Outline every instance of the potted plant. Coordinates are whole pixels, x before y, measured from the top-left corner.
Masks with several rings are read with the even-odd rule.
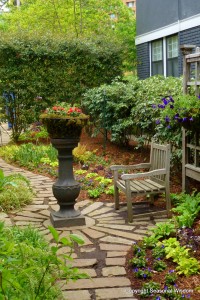
[[[59,163],[58,174],[58,180],[52,185],[53,193],[60,207],[59,211],[52,211],[50,217],[52,223],[54,227],[80,226],[85,224],[85,218],[81,215],[80,211],[74,208],[76,198],[77,198],[80,192],[80,184],[75,179],[73,173],[73,158],[72,151],[78,144],[83,126],[87,123],[89,116],[85,115],[80,108],[73,106],[71,107],[61,103],[46,109],[40,116],[41,121],[46,127],[49,134],[52,145],[58,150],[58,159]]]
[[[62,102],[61,104],[57,104],[51,107],[46,109],[40,116],[40,118],[42,122],[47,128],[50,138],[70,138],[80,136],[81,132],[83,126],[87,123],[89,116],[85,115],[79,107],[73,106],[71,107],[65,104],[63,106]]]

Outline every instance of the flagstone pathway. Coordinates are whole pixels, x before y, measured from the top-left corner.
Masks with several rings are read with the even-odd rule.
[[[154,226],[156,222],[165,221],[167,216],[158,216],[151,219],[148,217],[137,217],[133,223],[128,224],[126,218],[126,207],[122,207],[119,211],[115,211],[113,203],[92,202],[87,199],[76,204],[86,218],[86,225],[84,226],[57,229],[62,236],[66,236],[70,233],[74,233],[78,234],[84,238],[85,242],[83,246],[78,247],[73,255],[74,260],[73,265],[88,273],[92,279],[81,279],[75,282],[71,282],[61,285],[64,297],[68,300],[123,300],[128,299],[130,300],[137,299],[130,287],[130,281],[125,275],[125,256],[133,242],[139,240],[146,235],[149,228]],[[32,186],[36,193],[36,195],[31,205],[24,207],[22,211],[11,214],[0,213],[0,220],[4,220],[6,225],[10,226],[14,225],[25,226],[31,224],[37,228],[44,234],[46,239],[52,244],[52,235],[49,233],[48,226],[51,225],[49,218],[51,208],[55,210],[58,208],[55,198],[52,193],[52,186],[53,182],[50,178],[32,173],[10,165],[0,159],[0,166],[4,171],[6,175],[13,173],[21,173],[30,179]],[[68,252],[68,248],[61,250]]]

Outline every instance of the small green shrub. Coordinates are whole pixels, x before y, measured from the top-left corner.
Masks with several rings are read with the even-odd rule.
[[[178,214],[175,216],[176,222],[177,222],[179,227],[187,227],[191,228],[195,219],[200,211],[200,193],[196,194],[196,196],[194,192],[192,195],[182,193],[178,195],[177,196],[173,195],[173,201],[179,204],[174,208],[171,210],[176,213]]]
[[[22,175],[20,174],[15,174],[7,176],[6,177],[1,169],[0,171],[0,211],[4,211],[7,212],[15,209],[19,209],[25,205],[30,203],[32,200],[34,195],[31,186],[30,188],[30,184],[29,180]]]
[[[151,229],[150,229],[156,237],[157,239],[164,238],[176,232],[175,227],[176,226],[172,223],[168,222],[162,222],[160,223],[156,223],[156,227]]]
[[[135,257],[129,260],[129,262],[131,265],[139,268],[147,266],[146,265],[146,260],[144,256],[140,256],[142,257]]]
[[[154,234],[153,234],[150,236],[144,237],[143,240],[143,247],[148,248],[150,249],[155,247],[159,239],[159,237]]]
[[[56,285],[58,280],[64,280],[67,282],[70,280],[76,280],[80,278],[90,278],[87,274],[79,272],[78,268],[73,268],[69,262],[72,261],[71,254],[59,256],[57,254],[59,248],[66,245],[73,250],[74,248],[74,243],[83,244],[84,242],[81,238],[75,235],[69,235],[69,238],[64,237],[60,238],[57,231],[53,227],[48,228],[51,232],[55,241],[55,245],[50,247],[47,244],[44,239],[37,230],[30,227],[24,229],[15,227],[11,228],[5,228],[3,223],[0,223],[0,251],[1,273],[0,296],[1,299],[20,299],[24,300],[29,299],[46,299],[50,300],[59,299],[63,299],[60,288]]]
[[[169,270],[169,271],[165,276],[165,283],[166,285],[170,284],[174,284],[176,281],[178,277],[174,270]]]
[[[100,188],[93,188],[95,189],[90,189],[88,190],[88,194],[90,198],[98,198],[103,192],[104,191]]]
[[[159,259],[155,260],[155,261],[153,265],[154,270],[158,271],[159,272],[160,272],[166,269],[167,266],[166,263]]]
[[[142,269],[134,268],[134,271],[133,269],[135,277],[144,279],[148,279],[152,277],[152,275],[150,269]]]
[[[141,290],[141,296],[142,298],[146,298],[152,295],[152,291],[156,291],[160,289],[160,284],[152,281],[149,282],[144,284],[143,283]],[[154,292],[153,294],[155,294]]]
[[[157,259],[159,258],[163,258],[165,254],[164,244],[163,246],[163,244],[159,245],[161,244],[157,244],[156,246],[152,251],[152,256]]]

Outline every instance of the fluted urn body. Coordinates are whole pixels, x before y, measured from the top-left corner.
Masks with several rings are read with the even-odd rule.
[[[53,147],[57,149],[58,153],[58,160],[59,164],[58,171],[58,180],[54,183],[52,188],[54,197],[56,198],[59,206],[59,211],[52,211],[50,217],[52,223],[54,227],[58,228],[59,227],[80,226],[85,224],[85,218],[81,215],[80,211],[74,208],[75,202],[80,192],[80,184],[75,180],[73,172],[73,156],[72,151],[78,144],[83,126],[87,123],[87,118],[68,118],[67,119],[61,118],[42,118],[42,122],[46,127],[50,137]]]

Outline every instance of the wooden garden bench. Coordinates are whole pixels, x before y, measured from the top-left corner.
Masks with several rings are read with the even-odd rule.
[[[165,193],[166,205],[166,211],[168,216],[170,216],[171,205],[170,200],[169,182],[170,164],[170,145],[161,145],[153,143],[151,145],[150,159],[150,163],[145,163],[134,165],[115,165],[111,166],[111,169],[114,173],[114,189],[115,209],[118,210],[119,208],[119,190],[125,193],[127,203],[128,219],[129,223],[133,221],[133,216],[132,197],[144,195],[150,195],[151,202],[153,201],[154,195],[160,193]],[[146,172],[126,174],[124,173],[131,170],[136,170],[139,169],[150,169]],[[123,174],[119,175],[122,170]]]

